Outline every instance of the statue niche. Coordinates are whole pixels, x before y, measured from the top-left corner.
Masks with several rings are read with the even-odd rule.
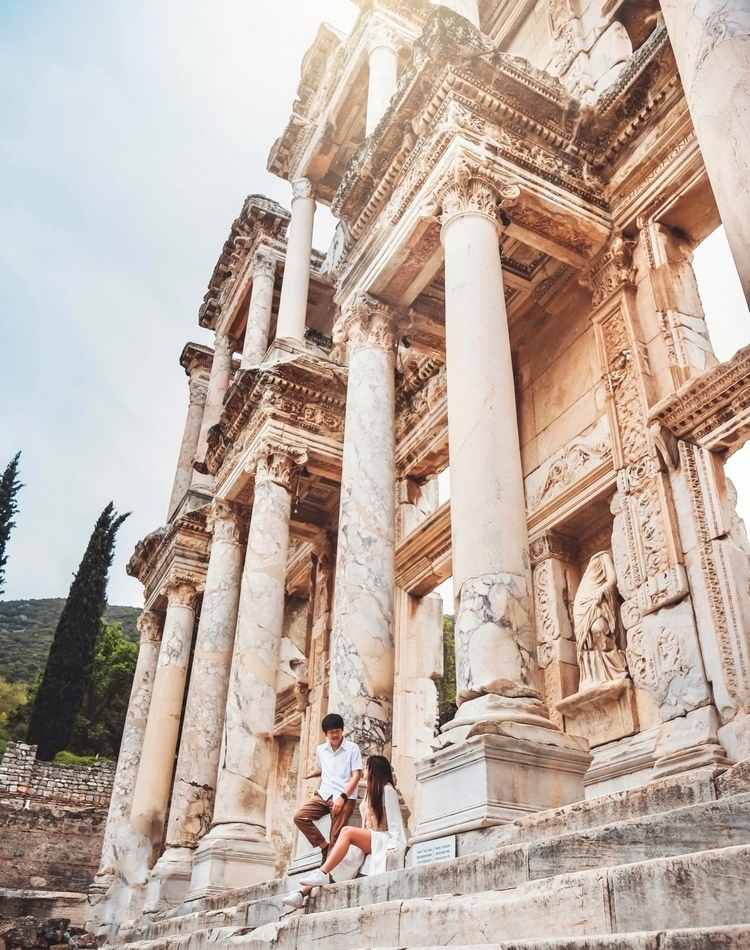
[[[593,555],[584,573],[574,599],[573,610],[574,630],[580,674],[579,693],[604,683],[627,677],[628,673],[625,654],[622,648],[622,628],[619,617],[615,571],[611,555],[605,551]]]
[[[592,748],[638,732],[638,718],[633,685],[628,670],[624,646],[624,633],[620,620],[615,570],[611,554],[606,550],[592,556],[584,572],[573,601],[573,624],[579,673],[578,691],[558,702],[555,707],[563,717],[566,732],[586,737]]]

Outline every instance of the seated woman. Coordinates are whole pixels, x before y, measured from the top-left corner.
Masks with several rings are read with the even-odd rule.
[[[302,907],[304,900],[314,887],[329,883],[331,873],[342,861],[352,845],[360,849],[366,857],[360,872],[369,875],[382,873],[386,871],[387,852],[406,846],[406,834],[391,765],[388,759],[379,755],[372,755],[367,759],[366,772],[366,794],[360,806],[362,828],[347,826],[341,832],[337,841],[321,867],[303,876],[301,880],[301,887],[285,897],[283,902],[289,906]]]

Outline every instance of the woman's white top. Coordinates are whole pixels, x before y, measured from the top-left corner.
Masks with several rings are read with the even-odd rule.
[[[387,784],[383,790],[384,820],[385,829],[381,830],[371,829],[371,852],[366,858],[360,870],[360,874],[367,875],[379,874],[386,872],[387,852],[407,847],[407,837],[402,815],[398,793],[393,785]],[[366,797],[360,806],[363,823],[363,827],[367,827],[368,816],[370,812]]]

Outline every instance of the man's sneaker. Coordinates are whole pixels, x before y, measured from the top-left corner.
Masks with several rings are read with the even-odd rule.
[[[282,900],[283,905],[296,909],[300,909],[304,907],[305,903],[305,895],[299,890],[295,890],[286,895]]]
[[[300,884],[307,886],[323,886],[330,883],[330,879],[328,874],[319,869],[310,872],[300,879]]]

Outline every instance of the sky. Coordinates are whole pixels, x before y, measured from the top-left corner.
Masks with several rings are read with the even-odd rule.
[[[0,466],[22,449],[20,509],[9,549],[5,599],[65,596],[97,515],[109,500],[132,514],[121,530],[109,586],[109,603],[140,605],[142,588],[123,569],[137,541],[164,521],[187,405],[187,384],[177,359],[187,339],[211,344],[210,335],[197,326],[197,312],[221,247],[247,193],[261,192],[289,206],[289,185],[264,171],[269,149],[284,127],[294,102],[301,60],[323,19],[346,31],[355,22],[356,6],[346,0],[145,0],[3,0],[0,11],[0,213],[3,219],[0,246],[0,327],[4,364],[0,380]],[[722,233],[718,232],[699,249],[696,260],[713,343],[723,359],[750,341],[750,321]],[[745,517],[749,518],[750,462],[741,452],[730,464]],[[315,244],[324,249],[331,230],[330,214],[318,213]]]

